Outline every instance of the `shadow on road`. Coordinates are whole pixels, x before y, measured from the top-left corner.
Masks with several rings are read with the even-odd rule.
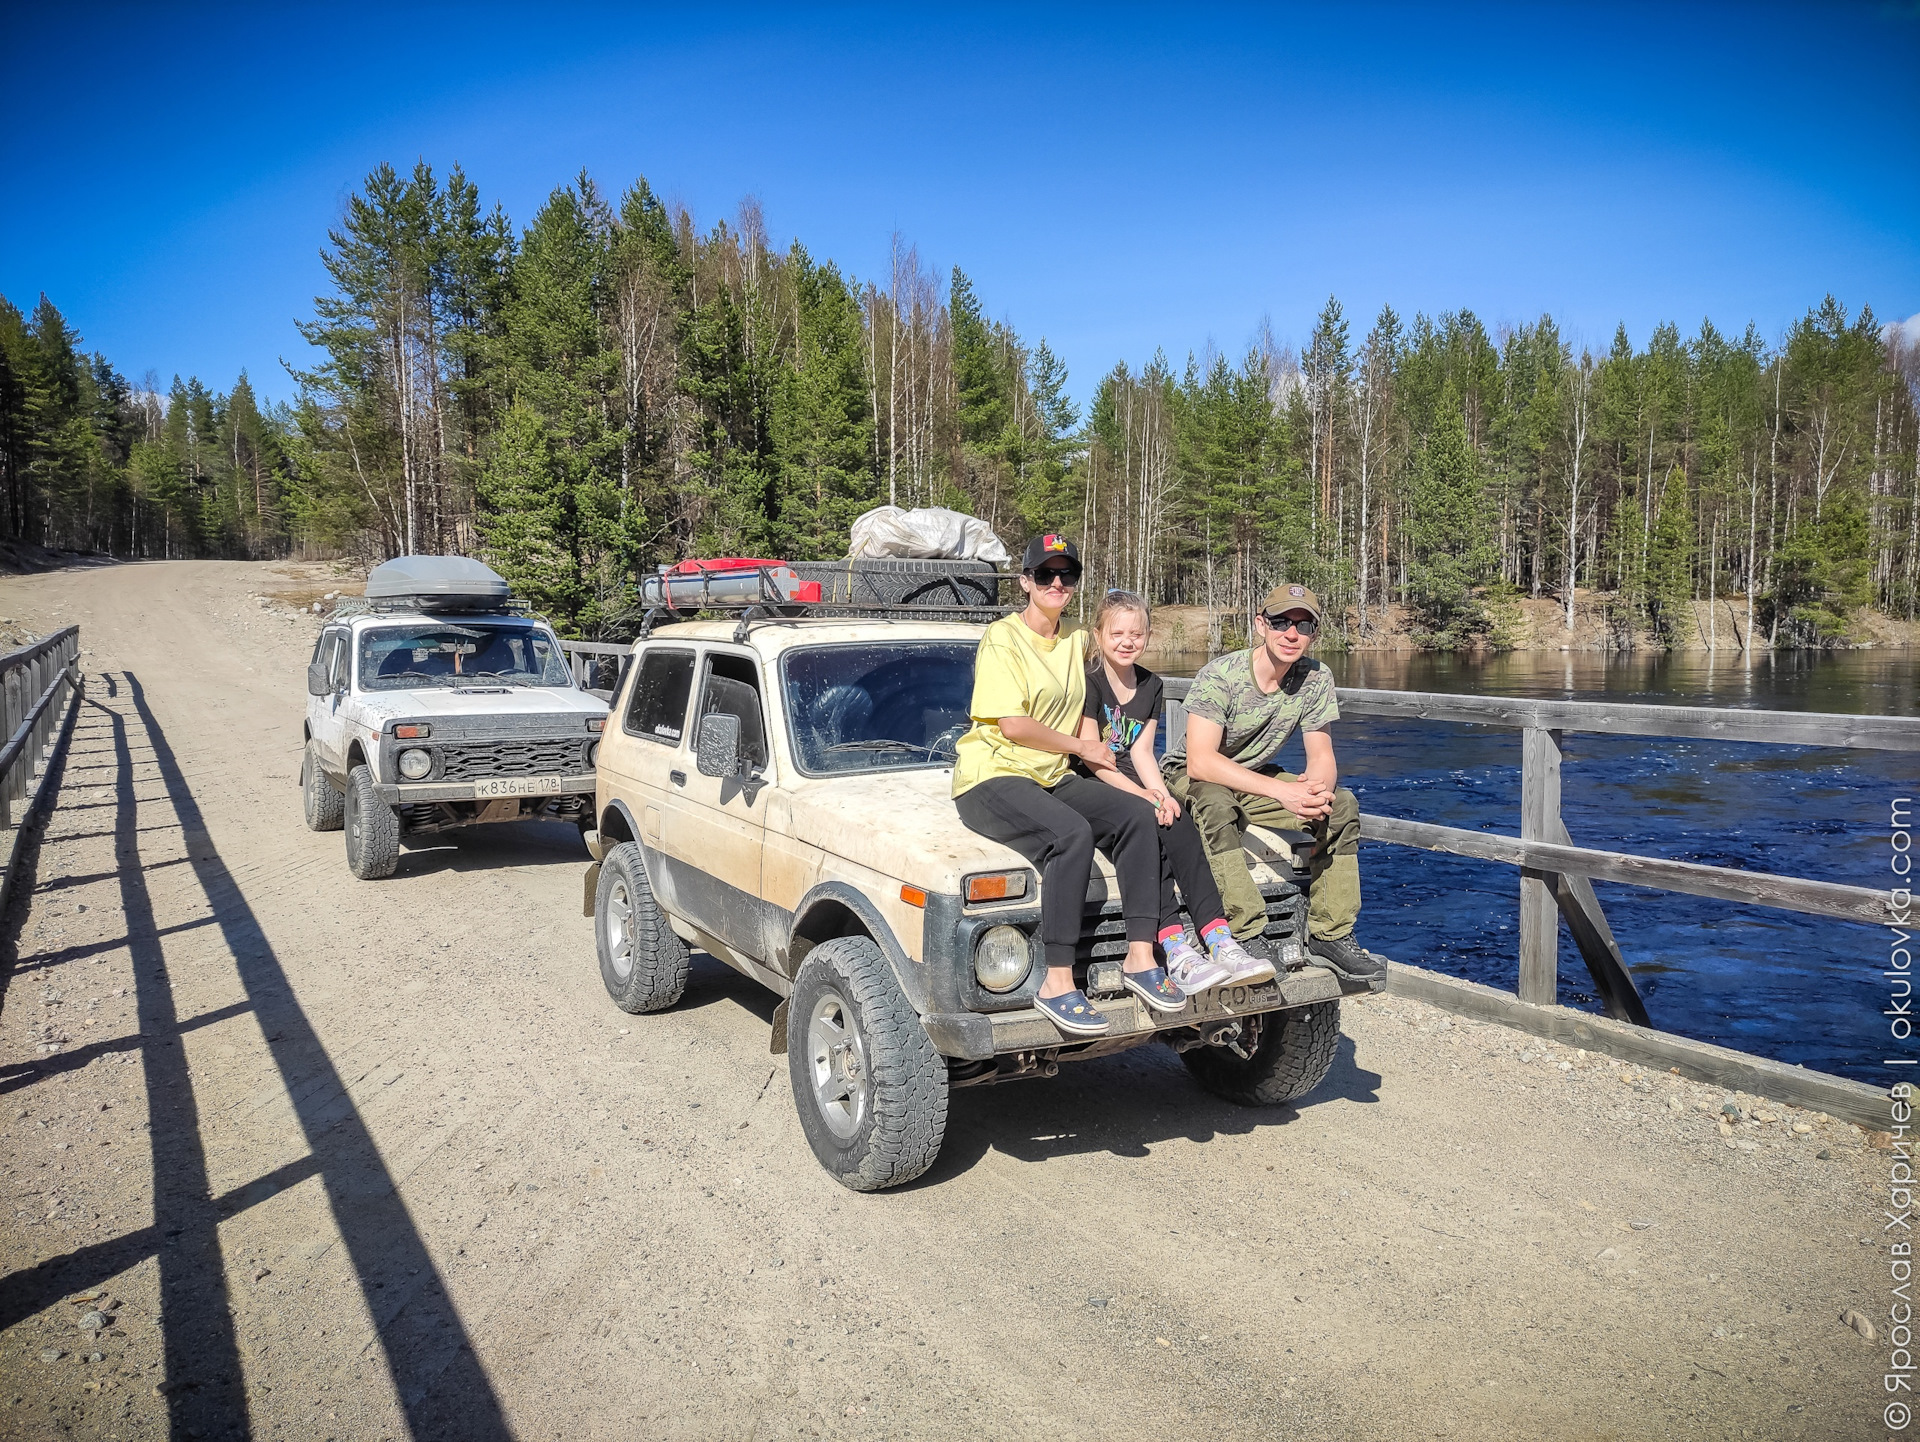
[[[1147,1157],[1153,1144],[1178,1138],[1197,1143],[1285,1127],[1311,1108],[1339,1100],[1367,1103],[1377,1102],[1381,1076],[1356,1065],[1352,1040],[1342,1035],[1327,1079],[1308,1096],[1281,1107],[1247,1107],[1222,1100],[1201,1089],[1172,1050],[1152,1043],[1121,1054],[1064,1066],[1057,1078],[957,1089],[952,1093],[946,1137],[938,1162],[917,1185],[938,1185],[975,1165],[990,1150],[1031,1162],[1098,1152],[1130,1157]]]
[[[1242,1107],[1204,1092],[1169,1047],[1150,1043],[1121,1054],[1063,1066],[1059,1076],[953,1090],[946,1136],[937,1164],[912,1187],[938,1186],[971,1168],[991,1149],[1029,1162],[1094,1152],[1145,1158],[1154,1143],[1177,1138],[1198,1142],[1286,1126],[1305,1111],[1335,1101],[1377,1103],[1382,1076],[1358,1065],[1353,1040],[1342,1034],[1328,1076],[1312,1093],[1292,1104],[1269,1108]],[[778,999],[771,991],[701,951],[694,950],[685,997],[672,1011],[681,1012],[732,1002],[769,1027]]]
[[[194,796],[135,676],[122,673],[128,697],[117,705],[90,698],[92,753],[109,746],[117,769],[115,838],[150,1111],[154,1226],[52,1258],[0,1282],[0,1327],[10,1326],[80,1287],[97,1284],[151,1255],[158,1259],[168,1406],[174,1436],[251,1437],[243,1370],[234,1330],[217,1227],[222,1220],[312,1175],[321,1178],[412,1438],[505,1439],[511,1436],[497,1398],[441,1278],[346,1087],[296,998],[277,956],[208,833]],[[179,1017],[138,848],[140,808],[165,804],[179,823],[193,871],[233,958],[248,1001],[236,1010],[252,1009],[306,1139],[311,1155],[217,1198],[211,1191],[196,1097],[179,1036],[206,1019]],[[132,769],[135,742],[150,744],[165,799],[137,797]],[[26,1084],[73,1064],[57,1056],[8,1084]],[[107,677],[110,700],[121,691]]]

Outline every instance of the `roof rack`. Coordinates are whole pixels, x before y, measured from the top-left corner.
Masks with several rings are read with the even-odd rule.
[[[1019,608],[984,604],[963,595],[959,578],[944,578],[955,599],[952,605],[917,605],[871,601],[795,600],[790,568],[762,566],[719,572],[683,573],[644,578],[641,589],[643,600],[653,601],[645,612],[636,639],[644,641],[664,618],[687,619],[699,611],[738,615],[733,642],[744,643],[755,621],[838,617],[887,620],[922,619],[951,621],[1003,616]],[[972,573],[964,579],[974,582],[1012,580],[1018,573],[993,571]]]
[[[336,617],[359,615],[411,614],[437,616],[498,616],[531,617],[535,615],[532,603],[517,597],[500,598],[415,594],[377,597],[342,597],[335,603],[332,614]]]

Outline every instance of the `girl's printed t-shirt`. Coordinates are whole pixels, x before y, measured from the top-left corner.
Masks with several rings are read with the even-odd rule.
[[[1000,717],[1022,715],[1069,736],[1077,731],[1084,704],[1089,633],[1082,628],[1064,626],[1056,638],[1042,639],[1015,613],[988,625],[978,648],[970,712],[973,724],[957,743],[951,794],[956,798],[983,781],[997,777],[1025,777],[1050,790],[1068,773],[1067,756],[1021,746],[1008,739],[998,725]]]
[[[1158,717],[1164,698],[1164,683],[1156,674],[1135,664],[1135,692],[1128,702],[1121,703],[1108,678],[1104,665],[1096,665],[1089,671],[1083,713],[1100,724],[1101,738],[1113,754],[1118,769],[1136,785],[1147,786],[1138,774],[1130,751],[1147,725]]]

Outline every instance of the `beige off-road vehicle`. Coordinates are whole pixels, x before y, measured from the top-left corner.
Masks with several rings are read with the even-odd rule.
[[[1158,1041],[1173,1045],[1203,1087],[1239,1103],[1270,1106],[1300,1097],[1321,1083],[1334,1058],[1342,989],[1365,989],[1315,965],[1284,972],[1279,980],[1200,992],[1177,1014],[1154,1013],[1121,989],[1124,930],[1112,871],[1102,859],[1086,900],[1086,926],[1076,973],[1112,1029],[1096,1040],[1068,1040],[1031,1004],[1043,977],[1037,874],[1021,856],[964,828],[949,795],[955,743],[966,725],[980,624],[787,617],[669,624],[634,645],[598,753],[597,824],[586,888],[603,980],[616,1005],[631,1013],[659,1012],[680,1000],[696,946],[779,994],[770,1049],[787,1053],[796,1107],[815,1156],[845,1186],[870,1191],[908,1182],[932,1165],[942,1142],[950,1088],[1055,1074],[1059,1065]],[[1267,935],[1283,953],[1305,941],[1305,877],[1281,838],[1254,833],[1248,851],[1269,906]]]

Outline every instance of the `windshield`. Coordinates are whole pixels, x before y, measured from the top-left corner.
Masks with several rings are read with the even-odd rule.
[[[529,623],[422,623],[370,628],[360,634],[357,675],[362,691],[386,691],[432,687],[498,686],[571,688],[572,680],[562,652],[549,631]]]
[[[813,647],[786,652],[783,662],[788,719],[797,764],[808,775],[952,765],[955,743],[971,722],[968,715],[976,648],[974,644],[944,642]]]

